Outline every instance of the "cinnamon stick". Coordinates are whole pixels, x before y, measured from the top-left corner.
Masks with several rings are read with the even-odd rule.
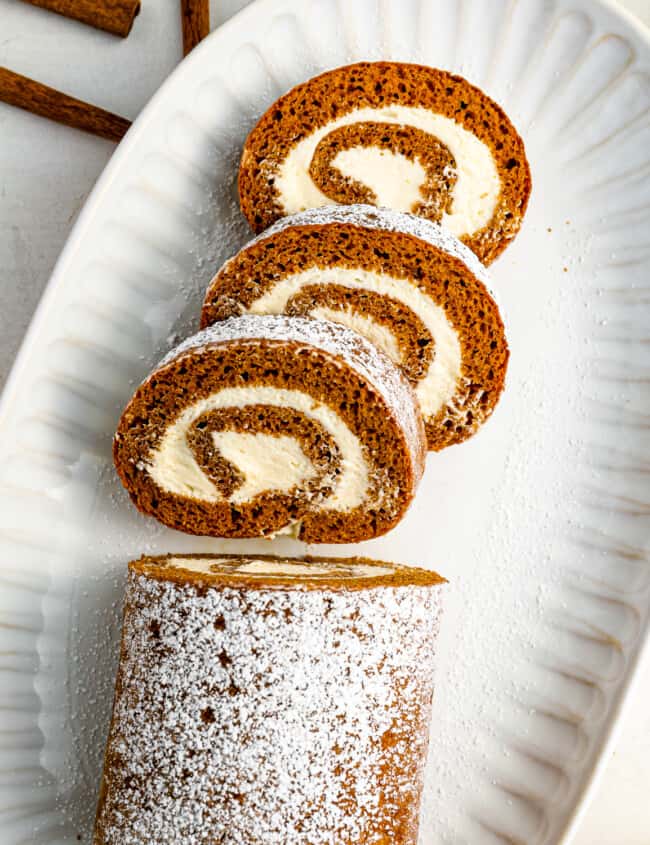
[[[129,121],[93,105],[86,103],[0,66],[0,101],[65,125],[80,129],[112,141],[119,142],[130,126]]]
[[[209,0],[181,0],[181,13],[183,40],[183,51],[185,56],[204,38],[210,33]]]
[[[130,32],[135,18],[140,10],[140,0],[22,0],[28,3],[57,13],[125,38]]]

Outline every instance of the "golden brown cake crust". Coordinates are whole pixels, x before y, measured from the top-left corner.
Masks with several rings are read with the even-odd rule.
[[[497,306],[486,287],[459,258],[413,235],[352,224],[331,222],[326,224],[293,225],[257,238],[224,265],[207,289],[201,317],[202,326],[239,314],[283,278],[311,267],[331,268],[334,282],[337,268],[352,267],[413,281],[423,292],[444,309],[447,319],[458,334],[462,352],[462,382],[453,401],[444,407],[432,418],[425,420],[428,448],[437,451],[465,440],[491,415],[503,391],[509,355],[503,322]],[[408,322],[398,310],[388,313],[380,309],[375,298],[365,295],[362,312],[392,331],[409,350],[419,349],[422,357],[404,370],[415,386],[419,377],[417,366],[422,367],[432,353],[431,338],[421,327]],[[311,303],[318,305],[318,297],[332,287],[330,308],[346,296],[345,305],[353,307],[350,288],[343,293],[335,285],[304,289]],[[299,296],[289,300],[288,314],[306,313]],[[394,303],[387,297],[380,297],[385,302]],[[418,341],[429,343],[418,348]],[[357,296],[367,293],[360,289]]]
[[[260,232],[284,214],[274,182],[277,169],[295,144],[318,128],[354,109],[363,107],[378,108],[394,104],[426,108],[452,119],[479,138],[491,150],[501,181],[501,192],[491,221],[484,228],[462,239],[486,265],[491,263],[505,248],[520,228],[532,187],[531,175],[522,140],[502,108],[479,89],[460,76],[422,65],[388,62],[361,62],[324,73],[294,88],[275,102],[261,118],[248,137],[242,155],[239,174],[239,189],[241,209],[255,232]]]

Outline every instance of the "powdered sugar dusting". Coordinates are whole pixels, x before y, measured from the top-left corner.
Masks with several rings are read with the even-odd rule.
[[[279,219],[248,244],[264,240],[292,226],[323,225],[338,223],[353,225],[368,229],[377,229],[411,235],[419,239],[459,260],[465,265],[469,272],[489,288],[489,277],[485,268],[474,253],[463,243],[446,229],[421,216],[386,208],[380,208],[367,204],[354,204],[352,205],[329,205],[311,208]]]
[[[131,571],[127,590],[123,648],[105,776],[105,800],[98,818],[96,845],[177,845],[207,845],[226,841],[230,845],[294,845],[376,841],[416,845],[417,817],[426,748],[441,597],[439,586],[374,587],[351,590],[327,587],[266,589],[165,581]]]
[[[343,361],[376,389],[393,412],[405,435],[414,468],[419,466],[420,456],[425,448],[425,438],[420,409],[413,389],[399,368],[379,349],[360,335],[345,326],[328,321],[278,315],[261,316],[247,315],[218,322],[188,338],[163,358],[154,373],[182,355],[199,353],[202,348],[218,344],[250,340],[254,341],[299,342],[319,349]]]

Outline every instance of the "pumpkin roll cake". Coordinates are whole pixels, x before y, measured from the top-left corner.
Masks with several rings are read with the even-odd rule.
[[[192,337],[171,352],[138,389],[122,415],[114,441],[114,459],[118,473],[137,508],[173,528],[190,533],[226,537],[258,537],[287,532],[307,542],[350,543],[375,537],[391,529],[407,510],[423,472],[427,441],[416,396],[405,377],[386,355],[350,328],[331,322],[284,316],[245,316],[220,322]]]
[[[363,559],[182,555],[145,558],[130,564],[125,603],[121,652],[93,845],[212,845],[216,843],[282,845],[415,845],[431,714],[436,648],[444,580],[433,572]]]
[[[430,221],[412,215],[365,205],[313,208],[277,221],[224,265],[208,287],[202,311],[202,326],[239,314],[281,314],[330,320],[347,326],[365,336],[401,367],[415,390],[424,418],[429,449],[438,450],[469,438],[491,414],[503,390],[509,352],[500,312],[488,289],[488,276],[474,254],[451,234]]]
[[[504,111],[482,91],[457,75],[421,65],[390,62],[363,62],[329,71],[295,87],[272,105],[249,134],[242,155],[239,176],[241,210],[257,233],[279,218],[312,207],[336,203],[367,203],[416,214],[438,223],[464,241],[486,265],[496,258],[519,231],[531,191],[531,176],[522,140]]]

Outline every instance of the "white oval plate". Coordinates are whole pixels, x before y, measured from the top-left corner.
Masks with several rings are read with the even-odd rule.
[[[279,93],[324,69],[362,58],[392,58],[441,66],[464,74],[504,105],[526,140],[536,188],[522,233],[493,268],[494,283],[507,318],[512,354],[508,388],[492,421],[471,442],[431,457],[417,502],[395,532],[362,548],[368,554],[439,568],[451,581],[422,828],[422,842],[551,844],[570,836],[611,734],[646,638],[650,608],[649,518],[650,372],[647,361],[650,245],[650,51],[643,32],[611,6],[589,0],[353,0],[259,0],[202,44],[163,86],[122,143],[87,204],[57,266],[6,389],[0,417],[0,838],[4,845],[89,840],[111,700],[126,560],[144,552],[273,547],[266,542],[231,544],[175,534],[134,512],[111,467],[111,437],[122,407],[138,382],[169,346],[196,326],[203,290],[213,271],[248,236],[236,203],[236,168],[243,139],[257,117]],[[274,548],[298,552],[300,545],[284,539]]]

